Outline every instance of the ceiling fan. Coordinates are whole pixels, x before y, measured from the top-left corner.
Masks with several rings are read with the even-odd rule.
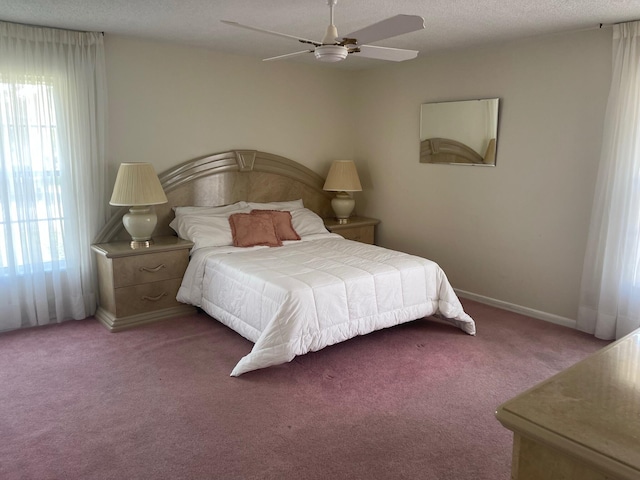
[[[309,53],[313,53],[318,60],[325,62],[337,62],[343,60],[350,54],[357,56],[375,59],[394,61],[401,61],[414,59],[419,51],[367,45],[371,43],[426,28],[422,17],[414,15],[397,15],[381,21],[351,33],[343,37],[339,37],[334,21],[333,10],[338,0],[328,0],[330,11],[330,23],[322,41],[316,41],[246,25],[231,21],[221,20],[226,24],[254,31],[296,40],[301,43],[314,46],[312,48],[297,52],[263,59],[266,61],[279,60]]]

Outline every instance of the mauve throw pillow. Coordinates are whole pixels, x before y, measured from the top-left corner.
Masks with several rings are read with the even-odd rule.
[[[229,223],[232,231],[233,245],[237,247],[266,246],[273,247],[283,245],[277,236],[275,227],[271,216],[263,215],[253,215],[249,213],[236,213],[229,216]]]
[[[277,237],[281,241],[293,241],[300,240],[300,237],[295,230],[292,224],[292,217],[290,211],[266,210],[252,210],[251,215],[262,215],[271,217],[276,230]]]

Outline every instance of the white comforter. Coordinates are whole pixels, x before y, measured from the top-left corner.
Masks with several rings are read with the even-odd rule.
[[[295,356],[314,351],[359,335],[438,313],[470,335],[475,335],[475,323],[464,311],[444,273],[436,263],[423,258],[343,239],[336,234],[306,236],[305,241],[291,242],[282,247],[241,249],[230,247],[201,249],[194,252],[178,295],[179,301],[199,306],[212,316],[255,343],[251,352],[239,361],[230,374],[237,376],[249,371],[291,361]]]

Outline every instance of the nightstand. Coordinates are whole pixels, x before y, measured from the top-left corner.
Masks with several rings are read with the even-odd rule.
[[[376,219],[363,217],[352,216],[348,220],[348,222],[341,224],[336,218],[325,218],[324,221],[325,226],[330,232],[339,234],[340,235],[347,239],[369,244],[375,244],[375,227],[380,221]]]
[[[95,315],[101,323],[113,332],[139,325],[194,312],[194,307],[183,304],[175,299],[189,260],[189,253],[194,243],[171,236],[154,238],[154,244],[147,248],[131,249],[128,242],[114,242],[91,245],[96,255],[99,281],[99,307]]]

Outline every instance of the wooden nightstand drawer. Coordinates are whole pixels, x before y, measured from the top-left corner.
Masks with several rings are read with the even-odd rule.
[[[364,243],[373,244],[374,242],[374,231],[373,227],[368,226],[366,227],[359,227],[341,231],[335,233],[338,233],[344,237],[345,239],[352,240]]]
[[[346,223],[340,223],[334,218],[324,218],[325,227],[331,232],[342,236],[346,239],[374,245],[375,241],[375,227],[379,222],[379,220],[365,217],[350,217]]]
[[[118,288],[126,286],[158,281],[175,278],[180,278],[183,276],[187,266],[189,257],[187,249],[165,252],[117,258],[113,258],[114,287]]]
[[[177,278],[158,282],[148,283],[115,289],[116,313],[116,317],[124,317],[182,305],[176,299],[177,292],[181,283],[182,278]]]

